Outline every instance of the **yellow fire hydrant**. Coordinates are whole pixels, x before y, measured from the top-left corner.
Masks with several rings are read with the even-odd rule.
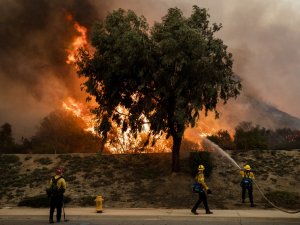
[[[103,209],[103,202],[104,198],[103,200],[102,196],[99,195],[95,197],[97,198],[95,199],[96,203],[96,212],[98,213],[102,213]]]

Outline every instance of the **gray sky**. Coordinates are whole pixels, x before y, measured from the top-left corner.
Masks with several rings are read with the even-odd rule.
[[[292,0],[197,0],[112,0],[102,1],[92,0],[88,1],[50,0],[29,1],[13,0],[1,0],[0,5],[0,23],[2,28],[0,32],[0,125],[6,122],[12,123],[16,136],[31,136],[40,119],[56,108],[61,107],[62,101],[71,96],[77,99],[83,100],[78,81],[72,67],[65,64],[66,54],[65,50],[76,33],[72,26],[65,18],[65,12],[72,12],[76,20],[83,25],[89,27],[98,18],[103,18],[108,11],[119,8],[131,9],[140,15],[144,15],[151,25],[155,21],[160,21],[162,16],[166,14],[168,8],[176,6],[183,10],[187,16],[191,13],[192,5],[208,8],[212,22],[222,23],[223,27],[217,35],[222,38],[234,56],[234,70],[242,79],[245,93],[256,97],[296,117],[300,117],[300,107],[297,100],[300,99],[300,47],[300,32],[299,28],[300,20],[300,1]]]

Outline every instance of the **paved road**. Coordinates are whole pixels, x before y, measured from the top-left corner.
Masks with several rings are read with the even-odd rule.
[[[84,219],[80,218],[78,219],[74,218],[70,218],[71,220],[67,222],[62,222],[59,224],[74,225],[299,225],[300,223],[299,221],[288,221],[280,219],[281,220],[263,219],[254,219],[222,218],[211,218],[213,219],[202,218],[198,219],[198,218],[193,219],[179,218],[173,219],[175,218],[130,218],[114,218],[96,219],[90,218]],[[0,219],[0,225],[43,225],[49,224],[47,218],[41,219],[32,219],[28,218],[20,219]]]
[[[96,213],[94,208],[66,208],[66,218],[71,221],[59,223],[61,224],[72,225],[300,225],[300,214],[288,214],[275,210],[258,210],[254,209],[248,210],[214,210],[214,214],[210,215],[204,214],[204,210],[199,210],[200,215],[194,215],[187,209],[105,209],[103,213]],[[49,209],[15,208],[5,208],[0,210],[0,225],[38,225],[49,224],[48,221]]]

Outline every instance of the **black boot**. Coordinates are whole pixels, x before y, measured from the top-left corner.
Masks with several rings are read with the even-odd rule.
[[[49,219],[49,223],[52,223],[50,224],[54,223],[53,219]]]
[[[195,212],[197,211],[192,209],[191,211],[194,215],[198,215],[200,213]]]
[[[206,210],[206,214],[213,214],[213,211],[212,213],[209,209],[207,212]]]

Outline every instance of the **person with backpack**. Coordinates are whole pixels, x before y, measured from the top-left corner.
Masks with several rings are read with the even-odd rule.
[[[57,210],[56,215],[57,222],[61,222],[61,216],[63,204],[63,201],[64,193],[66,189],[66,182],[62,175],[63,175],[63,169],[61,168],[57,168],[56,173],[56,175],[51,178],[49,187],[47,190],[47,194],[49,198],[50,196],[50,210],[49,223],[54,223],[53,218],[54,213],[55,209]]]
[[[246,193],[247,190],[249,198],[251,205],[251,207],[254,207],[253,196],[253,185],[254,175],[252,171],[251,173],[251,169],[250,165],[245,165],[243,171],[240,171],[241,177],[242,175],[242,181],[241,179],[240,185],[242,189],[242,203],[245,203]]]
[[[204,176],[204,172],[203,174],[205,168],[203,165],[199,165],[198,168],[198,172],[195,178],[195,182],[193,186],[193,192],[198,193],[198,199],[191,211],[193,214],[198,215],[197,210],[201,202],[203,202],[205,210],[206,210],[206,214],[212,214],[212,213],[209,209],[207,199],[207,194],[212,194],[211,190],[208,187],[205,182]]]

